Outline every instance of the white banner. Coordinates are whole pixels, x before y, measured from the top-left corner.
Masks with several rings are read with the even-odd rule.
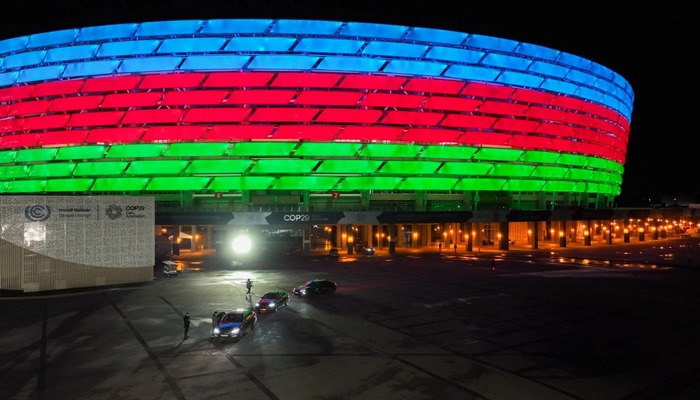
[[[0,196],[0,232],[2,239],[34,252],[58,259],[92,266],[115,267],[139,267],[153,264],[155,247],[153,230],[155,211],[155,202],[153,197],[130,196]]]

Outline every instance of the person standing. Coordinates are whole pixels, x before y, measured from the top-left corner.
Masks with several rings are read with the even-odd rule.
[[[190,318],[189,313],[185,313],[184,317],[183,315],[184,333],[184,339],[187,339],[190,326]]]
[[[212,330],[217,326],[218,320],[218,311],[214,311],[214,312],[212,315]]]
[[[247,291],[246,294],[249,295],[251,294],[251,290],[253,285],[250,279],[251,278],[248,278],[246,284]]]
[[[454,248],[455,254],[457,251],[457,249],[458,247],[456,243],[454,244]]]

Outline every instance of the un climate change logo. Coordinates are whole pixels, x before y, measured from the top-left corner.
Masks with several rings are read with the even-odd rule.
[[[51,211],[50,207],[45,205],[30,205],[25,208],[25,216],[28,220],[37,221],[45,221],[50,217]]]
[[[109,205],[106,209],[106,214],[109,219],[114,220],[120,218],[122,214],[122,209],[120,206],[116,205]]]

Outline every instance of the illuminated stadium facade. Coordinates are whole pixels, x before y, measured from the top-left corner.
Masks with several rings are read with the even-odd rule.
[[[621,188],[634,95],[628,81],[606,67],[571,54],[531,44],[487,36],[424,28],[353,22],[251,19],[162,21],[90,27],[37,34],[0,41],[0,193],[7,195],[139,195],[155,197],[157,225],[222,223],[196,219],[205,212],[234,213],[296,212],[293,223],[372,224],[379,212],[405,212],[411,215],[387,220],[396,222],[541,221],[555,217],[528,213],[561,209],[610,210]],[[348,219],[331,217],[337,213],[358,214]],[[506,219],[504,212],[523,212]],[[246,215],[250,222],[264,217]],[[277,223],[291,222],[281,215]]]

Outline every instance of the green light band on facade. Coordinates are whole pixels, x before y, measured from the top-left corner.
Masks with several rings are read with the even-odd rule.
[[[89,189],[93,182],[93,179],[83,178],[71,178],[67,179],[51,179],[46,182],[44,189],[44,191],[49,192],[81,192],[89,190]]]
[[[379,173],[384,174],[405,174],[409,173],[413,175],[425,175],[434,174],[441,164],[440,162],[424,161],[387,161],[382,167]]]
[[[232,144],[226,143],[171,143],[165,151],[164,156],[167,157],[213,157],[222,156],[228,152]]]
[[[247,176],[245,177],[218,177],[213,179],[208,188],[215,191],[231,191],[254,190],[267,190],[275,179],[274,177],[268,176]]]
[[[391,158],[416,158],[417,155],[421,150],[423,146],[417,145],[406,145],[384,144],[367,144],[360,152],[360,157]]]
[[[117,145],[112,145],[107,152],[106,157],[109,158],[145,158],[160,157],[164,151],[166,146],[165,144],[121,144]]]
[[[262,159],[252,166],[251,171],[252,174],[281,174],[285,173],[294,174],[305,174],[311,172],[319,162],[319,160],[286,159],[285,159]]]
[[[549,179],[565,178],[568,174],[569,168],[562,167],[546,166],[537,166],[532,173],[532,177],[538,178]]]
[[[567,177],[572,180],[577,181],[581,180],[584,181],[591,180],[593,176],[593,170],[577,168],[570,168]]]
[[[510,179],[503,185],[502,190],[511,191],[534,192],[541,190],[544,185],[545,181],[541,180],[528,180],[514,179]]]
[[[22,178],[26,178],[27,174],[29,170],[29,165],[11,165],[7,166],[0,167],[0,175],[3,179]]]
[[[210,160],[194,159],[190,164],[185,171],[187,174],[242,174],[248,169],[253,162],[252,160],[225,159],[223,160]]]
[[[202,190],[206,187],[210,180],[210,178],[204,177],[156,177],[151,179],[146,188],[149,191],[171,191],[175,190],[196,191]]]
[[[467,179],[462,179],[455,185],[454,190],[471,190],[480,191],[484,190],[489,191],[500,191],[507,181],[507,179],[500,179],[486,178],[482,179],[476,178],[465,178]]]
[[[358,151],[363,145],[359,143],[302,143],[294,153],[296,156],[309,157],[328,157],[332,155],[334,157],[350,157],[357,156]]]
[[[58,149],[56,148],[49,148],[45,149],[44,148],[40,149],[31,149],[19,151],[17,153],[14,162],[34,162],[47,161],[54,160]]]
[[[6,191],[8,193],[39,193],[44,191],[45,180],[26,180],[22,181],[15,181],[9,182]]]
[[[533,150],[531,151],[524,151],[524,152],[520,160],[527,163],[550,164],[555,164],[562,155],[559,153]]]
[[[474,154],[473,158],[474,160],[495,161],[503,161],[514,162],[519,160],[525,151],[514,149],[486,148],[481,148]]]
[[[340,178],[334,177],[304,176],[289,177],[283,176],[274,181],[271,189],[278,190],[297,190],[300,188],[308,188],[308,190],[312,190],[327,191],[332,190]]]
[[[73,172],[73,176],[92,176],[96,177],[103,176],[118,176],[122,174],[129,164],[124,161],[103,161],[101,162],[89,162],[77,163],[75,170]]]
[[[77,160],[98,158],[102,158],[106,152],[107,146],[74,146],[70,147],[63,147],[59,149],[56,156],[56,160]]]
[[[236,143],[230,153],[233,156],[261,157],[282,156],[289,156],[298,143],[294,142],[242,142],[240,143]]]
[[[324,160],[316,170],[316,173],[328,173],[347,174],[351,173],[358,174],[370,174],[375,173],[382,163],[382,161],[376,160]]]
[[[382,190],[393,190],[397,188],[401,181],[401,178],[387,177],[347,177],[337,184],[336,189],[340,191],[369,190],[367,189]]]
[[[73,171],[75,167],[75,163],[52,163],[50,164],[39,164],[31,165],[28,173],[28,177],[33,178],[38,178],[63,177],[67,177],[71,176]]]
[[[498,176],[526,177],[531,176],[535,169],[534,165],[505,164],[494,164],[494,168],[490,171],[489,175]],[[463,174],[466,175],[472,175],[470,174]]]
[[[577,190],[577,187],[582,186],[585,188],[585,185],[580,185],[580,183],[568,181],[549,181],[544,183],[542,189],[552,192],[567,193],[582,192],[582,190]]]
[[[438,174],[463,176],[476,175],[487,175],[494,167],[494,163],[480,162],[445,162],[438,172]]]
[[[590,188],[600,188],[601,193],[619,193],[623,167],[618,163],[577,155],[495,148],[462,147],[457,149],[439,146],[367,144],[356,158],[374,154],[375,159],[319,159],[323,157],[341,157],[333,150],[343,150],[342,157],[357,153],[362,146],[358,143],[303,143],[295,150],[295,142],[266,143],[260,142],[236,143],[242,153],[259,150],[274,157],[301,157],[299,150],[307,146],[303,154],[310,154],[314,159],[292,158],[264,158],[269,156],[260,154],[239,160],[226,152],[231,144],[218,142],[187,144],[124,144],[109,146],[82,146],[0,152],[0,159],[11,163],[23,159],[26,165],[0,166],[0,177],[7,193],[21,193],[27,190],[49,191],[40,179],[31,179],[25,185],[16,179],[76,177],[111,177],[181,175],[186,186],[159,180],[145,185],[143,180],[119,180],[112,183],[99,179],[99,184],[85,190],[103,191],[254,190],[283,190],[350,191],[374,189],[379,190],[445,190],[472,191],[476,190],[549,191],[551,186],[557,192],[593,192]],[[447,183],[430,180],[450,176],[461,179],[452,188]],[[74,186],[51,184],[50,191],[74,191]],[[419,151],[423,149],[418,160],[395,160]],[[425,188],[414,187],[413,178],[427,178]],[[454,157],[473,157],[473,162],[445,161]],[[294,186],[290,180],[274,181],[275,176],[288,175],[297,182]],[[306,176],[310,173],[336,175],[326,177],[322,180]],[[541,187],[542,179],[563,182]],[[364,176],[359,178],[345,175],[396,175],[390,177]],[[180,159],[161,159],[164,153]],[[435,155],[440,161],[425,158],[429,154]],[[215,176],[224,174],[243,175],[239,177]],[[269,175],[269,177],[252,177],[245,174]],[[56,162],[60,160],[84,160],[80,162]],[[202,155],[225,158],[202,159]],[[532,165],[536,163],[551,162],[551,165]],[[407,182],[401,183],[403,178],[412,178]],[[118,157],[124,161],[109,161]],[[514,160],[522,164],[508,164]]]
[[[588,157],[579,155],[569,154],[560,154],[560,155],[556,163],[560,165],[571,166],[585,167],[589,165]]]
[[[426,146],[418,156],[419,158],[442,159],[461,159],[466,160],[471,159],[478,149],[479,148],[466,146],[462,147],[442,146]]]
[[[10,163],[14,162],[17,157],[17,151],[15,150],[7,150],[5,151],[0,151],[0,164],[3,164]]]
[[[115,178],[100,178],[96,179],[92,187],[92,191],[107,191],[111,192],[124,191],[142,191],[146,186],[150,178],[144,177],[119,177]]]
[[[410,190],[414,191],[419,190],[438,190],[443,191],[452,190],[458,181],[458,178],[447,178],[425,177],[409,177],[399,184],[398,190]]]
[[[126,173],[132,175],[143,175],[147,176],[160,175],[175,175],[180,173],[184,170],[188,163],[186,160],[155,160],[153,161],[132,161],[127,169]]]

